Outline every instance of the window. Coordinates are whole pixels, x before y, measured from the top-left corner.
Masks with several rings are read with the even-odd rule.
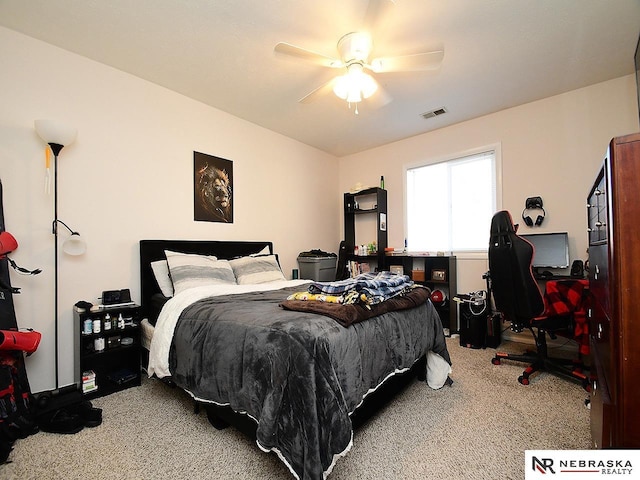
[[[494,146],[443,161],[407,168],[406,179],[407,247],[409,251],[482,252],[487,251],[491,219],[500,202],[498,196],[499,146]]]

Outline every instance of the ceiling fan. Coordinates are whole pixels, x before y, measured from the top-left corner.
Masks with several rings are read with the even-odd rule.
[[[275,53],[294,57],[326,67],[340,69],[342,73],[314,90],[298,101],[304,104],[309,103],[321,96],[332,91],[340,98],[347,101],[349,105],[355,104],[355,113],[358,114],[358,103],[378,92],[380,105],[388,103],[391,99],[383,90],[372,75],[390,72],[402,72],[432,70],[439,68],[444,56],[444,50],[436,50],[414,54],[388,57],[372,57],[373,42],[370,34],[364,31],[346,33],[337,43],[338,59],[284,42],[278,43],[274,49]],[[391,0],[371,0],[367,14],[365,26],[372,26],[381,14],[383,4],[392,4]]]

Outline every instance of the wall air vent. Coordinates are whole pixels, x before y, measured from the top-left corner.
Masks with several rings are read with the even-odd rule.
[[[421,116],[425,119],[429,119],[443,114],[447,112],[445,108],[443,107],[421,114]]]

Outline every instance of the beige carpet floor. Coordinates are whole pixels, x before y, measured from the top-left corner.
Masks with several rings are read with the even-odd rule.
[[[491,365],[494,349],[478,350],[462,348],[453,337],[448,344],[453,363],[453,386],[432,391],[425,383],[414,382],[375,417],[355,433],[353,449],[338,461],[328,478],[332,480],[491,479],[524,479],[524,449],[590,449],[589,411],[584,404],[587,394],[580,386],[545,373],[534,376],[529,386],[520,385],[516,380],[523,368],[520,364],[503,362],[500,366]],[[69,436],[41,432],[16,442],[8,464],[0,465],[0,479],[290,479],[294,478],[275,455],[264,453],[251,441],[233,429],[218,431],[211,427],[204,412],[192,414],[192,402],[185,394],[156,380],[145,379],[142,386],[94,400],[94,405],[103,408],[103,424]],[[510,350],[523,347],[509,342]]]

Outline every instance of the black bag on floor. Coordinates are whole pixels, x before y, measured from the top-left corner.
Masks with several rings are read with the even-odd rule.
[[[6,461],[14,443],[17,439],[24,438],[38,432],[38,427],[31,410],[32,398],[26,376],[21,374],[22,351],[0,351],[0,465]]]
[[[84,395],[74,384],[51,392],[38,393],[34,408],[35,419],[40,430],[51,433],[68,434],[74,434],[86,427],[96,427],[102,423],[102,409],[93,407],[90,401],[84,399]]]

